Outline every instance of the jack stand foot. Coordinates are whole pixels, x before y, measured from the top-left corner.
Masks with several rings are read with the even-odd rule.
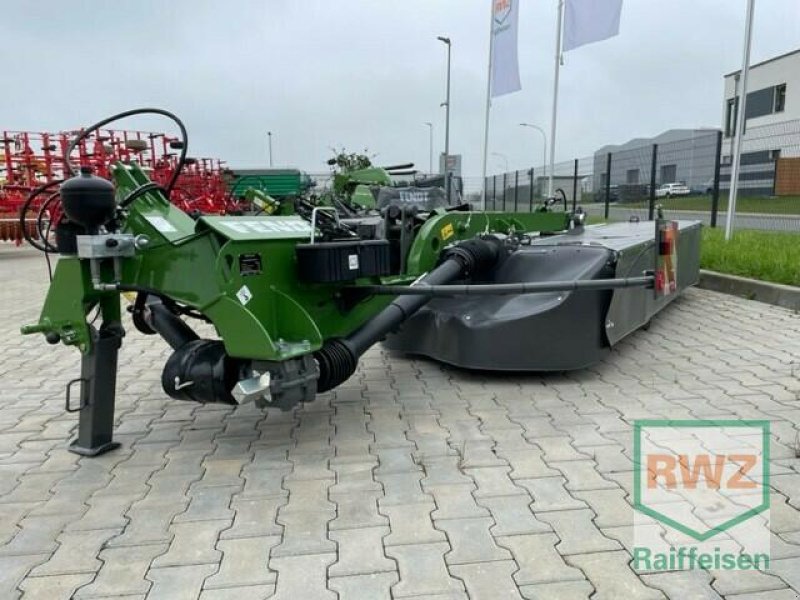
[[[79,445],[79,439],[75,438],[69,445],[68,450],[73,453],[83,456],[94,457],[116,449],[120,447],[120,443],[111,441],[95,447],[86,447]]]
[[[118,353],[124,332],[119,322],[114,321],[101,325],[99,331],[91,327],[92,343],[91,352],[82,356],[80,384],[80,407],[72,410],[69,405],[69,385],[67,395],[67,411],[79,413],[78,435],[69,445],[69,451],[84,456],[97,456],[119,447],[120,443],[113,442],[114,411]]]

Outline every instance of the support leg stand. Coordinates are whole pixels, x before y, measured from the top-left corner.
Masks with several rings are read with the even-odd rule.
[[[103,324],[99,331],[92,329],[93,344],[91,352],[83,355],[81,369],[79,422],[78,435],[70,444],[69,451],[84,456],[97,456],[117,448],[120,444],[113,441],[114,411],[118,353],[124,333],[119,323]]]

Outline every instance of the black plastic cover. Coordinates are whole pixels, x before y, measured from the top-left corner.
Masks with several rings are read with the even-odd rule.
[[[363,241],[340,241],[309,244],[297,244],[296,251],[299,280],[308,283],[328,283],[352,281],[359,278],[386,275],[390,273],[390,243],[385,240],[367,240]]]

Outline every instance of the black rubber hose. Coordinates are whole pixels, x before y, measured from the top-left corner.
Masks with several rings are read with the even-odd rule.
[[[52,251],[54,252],[58,250],[47,240],[42,240],[44,244],[40,244],[36,241],[28,234],[26,226],[27,215],[30,210],[33,200],[41,194],[61,184],[64,180],[54,180],[54,181],[38,186],[31,191],[20,210],[19,217],[19,223],[23,237],[28,243],[38,250],[45,252]]]
[[[391,295],[421,297],[447,297],[459,295],[514,295],[545,292],[565,292],[614,289],[634,287],[652,287],[654,280],[653,276],[587,280],[524,282],[500,284],[465,285],[423,285],[409,286],[381,285],[359,286],[359,290],[374,295]]]
[[[416,295],[408,295],[397,298],[379,313],[349,335],[343,338],[328,340],[315,355],[320,373],[317,383],[317,392],[323,392],[338,386],[349,378],[355,371],[359,357],[374,344],[396,329],[430,300],[430,296]],[[501,243],[495,238],[475,238],[463,242],[445,251],[443,262],[416,283],[414,287],[421,287],[445,284],[468,275],[484,273],[495,266],[501,254]]]
[[[430,297],[419,295],[409,295],[397,298],[382,311],[344,339],[346,344],[356,356],[360,356],[374,344],[384,338],[386,334],[394,330],[429,301]],[[440,284],[444,284],[457,279],[463,275],[465,267],[463,262],[454,257],[446,260],[416,284],[421,287]]]
[[[188,343],[200,339],[198,335],[181,319],[164,305],[160,299],[153,297],[148,297],[146,301],[147,310],[144,311],[144,319],[147,325],[153,330],[160,334],[171,347],[176,350],[186,345]]]
[[[115,121],[129,117],[144,114],[154,114],[164,116],[172,120],[178,127],[181,133],[182,145],[177,165],[173,174],[165,189],[168,199],[184,167],[188,150],[188,133],[182,121],[174,114],[163,109],[155,108],[139,108],[122,112],[102,120],[88,127],[72,140],[67,149],[64,157],[65,163],[71,175],[75,176],[76,170],[70,161],[70,156],[79,143],[86,138],[93,132]]]

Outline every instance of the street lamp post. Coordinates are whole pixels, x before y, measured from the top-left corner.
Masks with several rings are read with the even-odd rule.
[[[507,156],[504,154],[496,152],[491,152],[492,156],[496,156],[500,158],[504,161],[505,168],[505,172],[509,172],[509,165]]]
[[[268,130],[268,143],[269,161],[269,165],[272,169],[273,165],[272,141],[272,132]]]
[[[543,169],[542,176],[546,176],[547,148],[547,138],[545,133],[543,129],[538,126],[534,124],[526,123],[520,123],[520,126],[532,128],[538,131],[542,135],[543,143],[543,163],[542,161]],[[533,180],[530,184],[533,185]]]
[[[450,119],[451,98],[450,93],[451,69],[451,41],[449,37],[439,36],[436,38],[447,46],[447,66],[446,89],[446,101],[443,103],[446,108],[445,133],[445,146],[444,150],[445,160],[444,169],[446,192],[448,202],[450,198],[450,180],[448,167],[449,149]]]
[[[429,129],[429,174],[433,176],[433,123],[429,122],[424,123]]]

